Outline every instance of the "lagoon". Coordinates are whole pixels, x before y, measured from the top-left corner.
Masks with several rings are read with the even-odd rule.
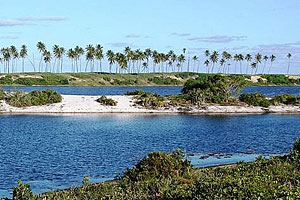
[[[90,176],[93,183],[113,178],[117,174],[123,172],[126,168],[131,167],[140,159],[152,151],[171,151],[181,147],[187,154],[194,153],[209,153],[213,152],[222,153],[255,155],[266,154],[280,154],[288,152],[292,144],[300,135],[300,115],[223,115],[209,116],[187,115],[156,115],[134,114],[103,114],[99,115],[0,115],[0,136],[1,140],[0,147],[0,197],[11,196],[12,189],[18,179],[30,183],[34,192],[37,193],[81,185],[82,177],[86,174]],[[207,165],[204,160],[195,164],[199,167]],[[209,158],[206,162],[212,162]]]

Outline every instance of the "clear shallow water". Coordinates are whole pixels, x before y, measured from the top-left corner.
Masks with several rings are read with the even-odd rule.
[[[0,197],[10,196],[11,188],[16,185],[16,180],[22,180],[31,184],[33,191],[37,193],[80,185],[84,174],[89,175],[96,183],[113,177],[127,168],[133,166],[136,161],[152,151],[169,151],[180,148],[189,153],[205,153],[214,152],[238,154],[250,152],[254,154],[286,153],[292,144],[300,135],[300,115],[249,115],[215,116],[173,115],[144,115],[122,114],[113,114],[111,115],[73,115],[68,116],[24,115],[0,115],[0,163]],[[204,166],[204,164],[193,162],[198,166]]]
[[[56,90],[62,94],[71,95],[121,95],[127,92],[127,91],[131,91],[137,89],[142,89],[146,91],[154,92],[162,95],[171,94],[180,94],[182,87],[176,86],[164,86],[160,87],[154,86],[123,86],[101,87],[74,87],[70,86],[66,87],[48,86],[35,86],[37,87],[27,86],[16,87],[12,86],[4,86],[3,88],[6,90],[16,90],[14,89],[22,90],[28,92],[33,90],[52,89]],[[242,93],[249,93],[260,92],[269,96],[273,96],[277,94],[289,93],[300,96],[300,86],[268,86],[262,87],[247,87],[243,89]]]

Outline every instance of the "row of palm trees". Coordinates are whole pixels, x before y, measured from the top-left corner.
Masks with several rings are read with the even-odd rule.
[[[27,45],[22,45],[19,53],[15,46],[6,47],[1,49],[0,62],[4,64],[4,73],[12,73],[17,72],[18,60],[22,59],[22,72],[25,72],[25,61],[28,60],[32,67],[34,72],[44,72],[63,73],[64,58],[68,58],[71,64],[71,70],[73,73],[78,72],[103,72],[102,63],[106,56],[109,67],[107,72],[111,73],[135,73],[162,72],[162,73],[183,71],[184,64],[188,72],[199,72],[203,69],[198,55],[192,56],[186,53],[186,48],[182,49],[182,51],[178,56],[172,49],[167,53],[162,53],[149,48],[142,51],[139,49],[133,50],[129,47],[126,47],[123,52],[114,52],[110,49],[105,53],[101,44],[93,45],[89,44],[84,48],[77,46],[68,50],[58,45],[54,45],[49,51],[44,43],[38,42],[36,46],[40,56],[38,65],[36,65],[34,55],[31,60],[28,55]],[[205,58],[203,63],[206,68],[207,73],[220,73],[229,74],[230,71],[236,73],[245,74],[270,73],[273,63],[276,59],[276,55],[264,56],[259,53],[255,55],[247,54],[236,54],[232,55],[226,51],[220,52],[207,50],[204,52]],[[290,68],[290,61],[292,54],[287,54],[288,62],[287,74],[289,74]],[[234,64],[234,69],[230,66]],[[85,65],[82,64],[85,60]]]

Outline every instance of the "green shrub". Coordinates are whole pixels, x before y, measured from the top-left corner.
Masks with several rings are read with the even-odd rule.
[[[293,143],[293,147],[292,150],[300,153],[300,138],[298,138],[294,144]]]
[[[192,72],[179,72],[179,73],[175,75],[175,77],[183,79],[186,79],[190,77],[190,76],[196,74]]]
[[[101,105],[108,106],[116,106],[117,104],[117,102],[110,98],[107,98],[106,96],[102,96],[95,101],[99,102]]]
[[[132,168],[124,173],[123,178],[132,181],[144,181],[149,180],[154,178],[158,181],[159,179],[179,177],[184,177],[189,176],[189,173],[192,167],[189,161],[185,160],[183,152],[180,149],[172,153],[156,152],[150,153],[136,165]]]
[[[287,104],[285,105],[295,104],[299,101],[298,100],[296,96],[289,94],[280,94],[275,96],[271,99],[271,103],[274,105]]]
[[[126,95],[142,95],[146,93],[144,90],[138,89],[137,90],[129,91],[124,94]]]
[[[13,84],[13,80],[11,75],[7,75],[5,76],[0,78],[0,84],[3,85],[9,85]]]
[[[36,85],[48,85],[48,83],[44,80],[46,79],[38,78],[17,78],[14,82],[14,84],[25,85],[29,86]]]
[[[246,103],[250,105],[256,106],[269,107],[270,105],[270,101],[265,98],[267,97],[263,94],[259,93],[250,93],[246,94],[241,94],[239,98],[239,100]]]
[[[15,107],[23,107],[32,106],[45,105],[54,103],[58,103],[62,101],[62,99],[61,95],[57,92],[53,90],[50,90],[46,89],[48,90],[38,91],[34,91],[27,93],[25,93],[21,91],[17,91],[15,92],[10,96],[6,99],[8,104]]]
[[[282,85],[287,85],[291,83],[291,81],[287,76],[283,75],[277,75],[274,74],[270,75],[262,75],[262,79],[263,78],[267,79],[267,81],[269,84]]]
[[[5,94],[2,88],[0,88],[0,100],[3,100],[5,96]]]
[[[30,185],[25,183],[22,183],[22,181],[18,181],[18,184],[15,188],[14,186],[13,193],[13,200],[34,200],[33,195],[31,191]]]
[[[173,79],[169,77],[165,78],[161,77],[154,77],[152,78],[148,78],[148,81],[155,83],[157,85],[180,85],[181,83],[181,82],[175,79]]]
[[[165,102],[166,98],[157,94],[149,92],[145,92],[145,93],[136,97],[136,99],[135,103],[138,105],[148,108],[153,108],[164,107],[168,104]]]
[[[204,103],[223,103],[228,102],[232,92],[240,90],[241,84],[234,79],[230,79],[226,76],[218,75],[202,75],[204,76],[200,76],[196,79],[190,79],[186,82],[182,91],[183,94],[186,94],[188,100],[195,104]]]

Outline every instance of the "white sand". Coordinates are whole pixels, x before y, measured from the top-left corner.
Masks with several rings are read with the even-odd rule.
[[[2,100],[0,107],[0,113],[192,113],[197,114],[222,113],[226,114],[235,113],[296,113],[300,114],[300,106],[271,106],[267,108],[248,106],[204,106],[200,108],[175,108],[152,110],[134,106],[134,101],[132,96],[120,96],[122,95],[106,96],[118,102],[116,106],[103,106],[95,100],[101,96],[93,96],[71,95],[62,95],[63,99],[61,103],[58,103],[49,105],[20,108],[12,107]]]

